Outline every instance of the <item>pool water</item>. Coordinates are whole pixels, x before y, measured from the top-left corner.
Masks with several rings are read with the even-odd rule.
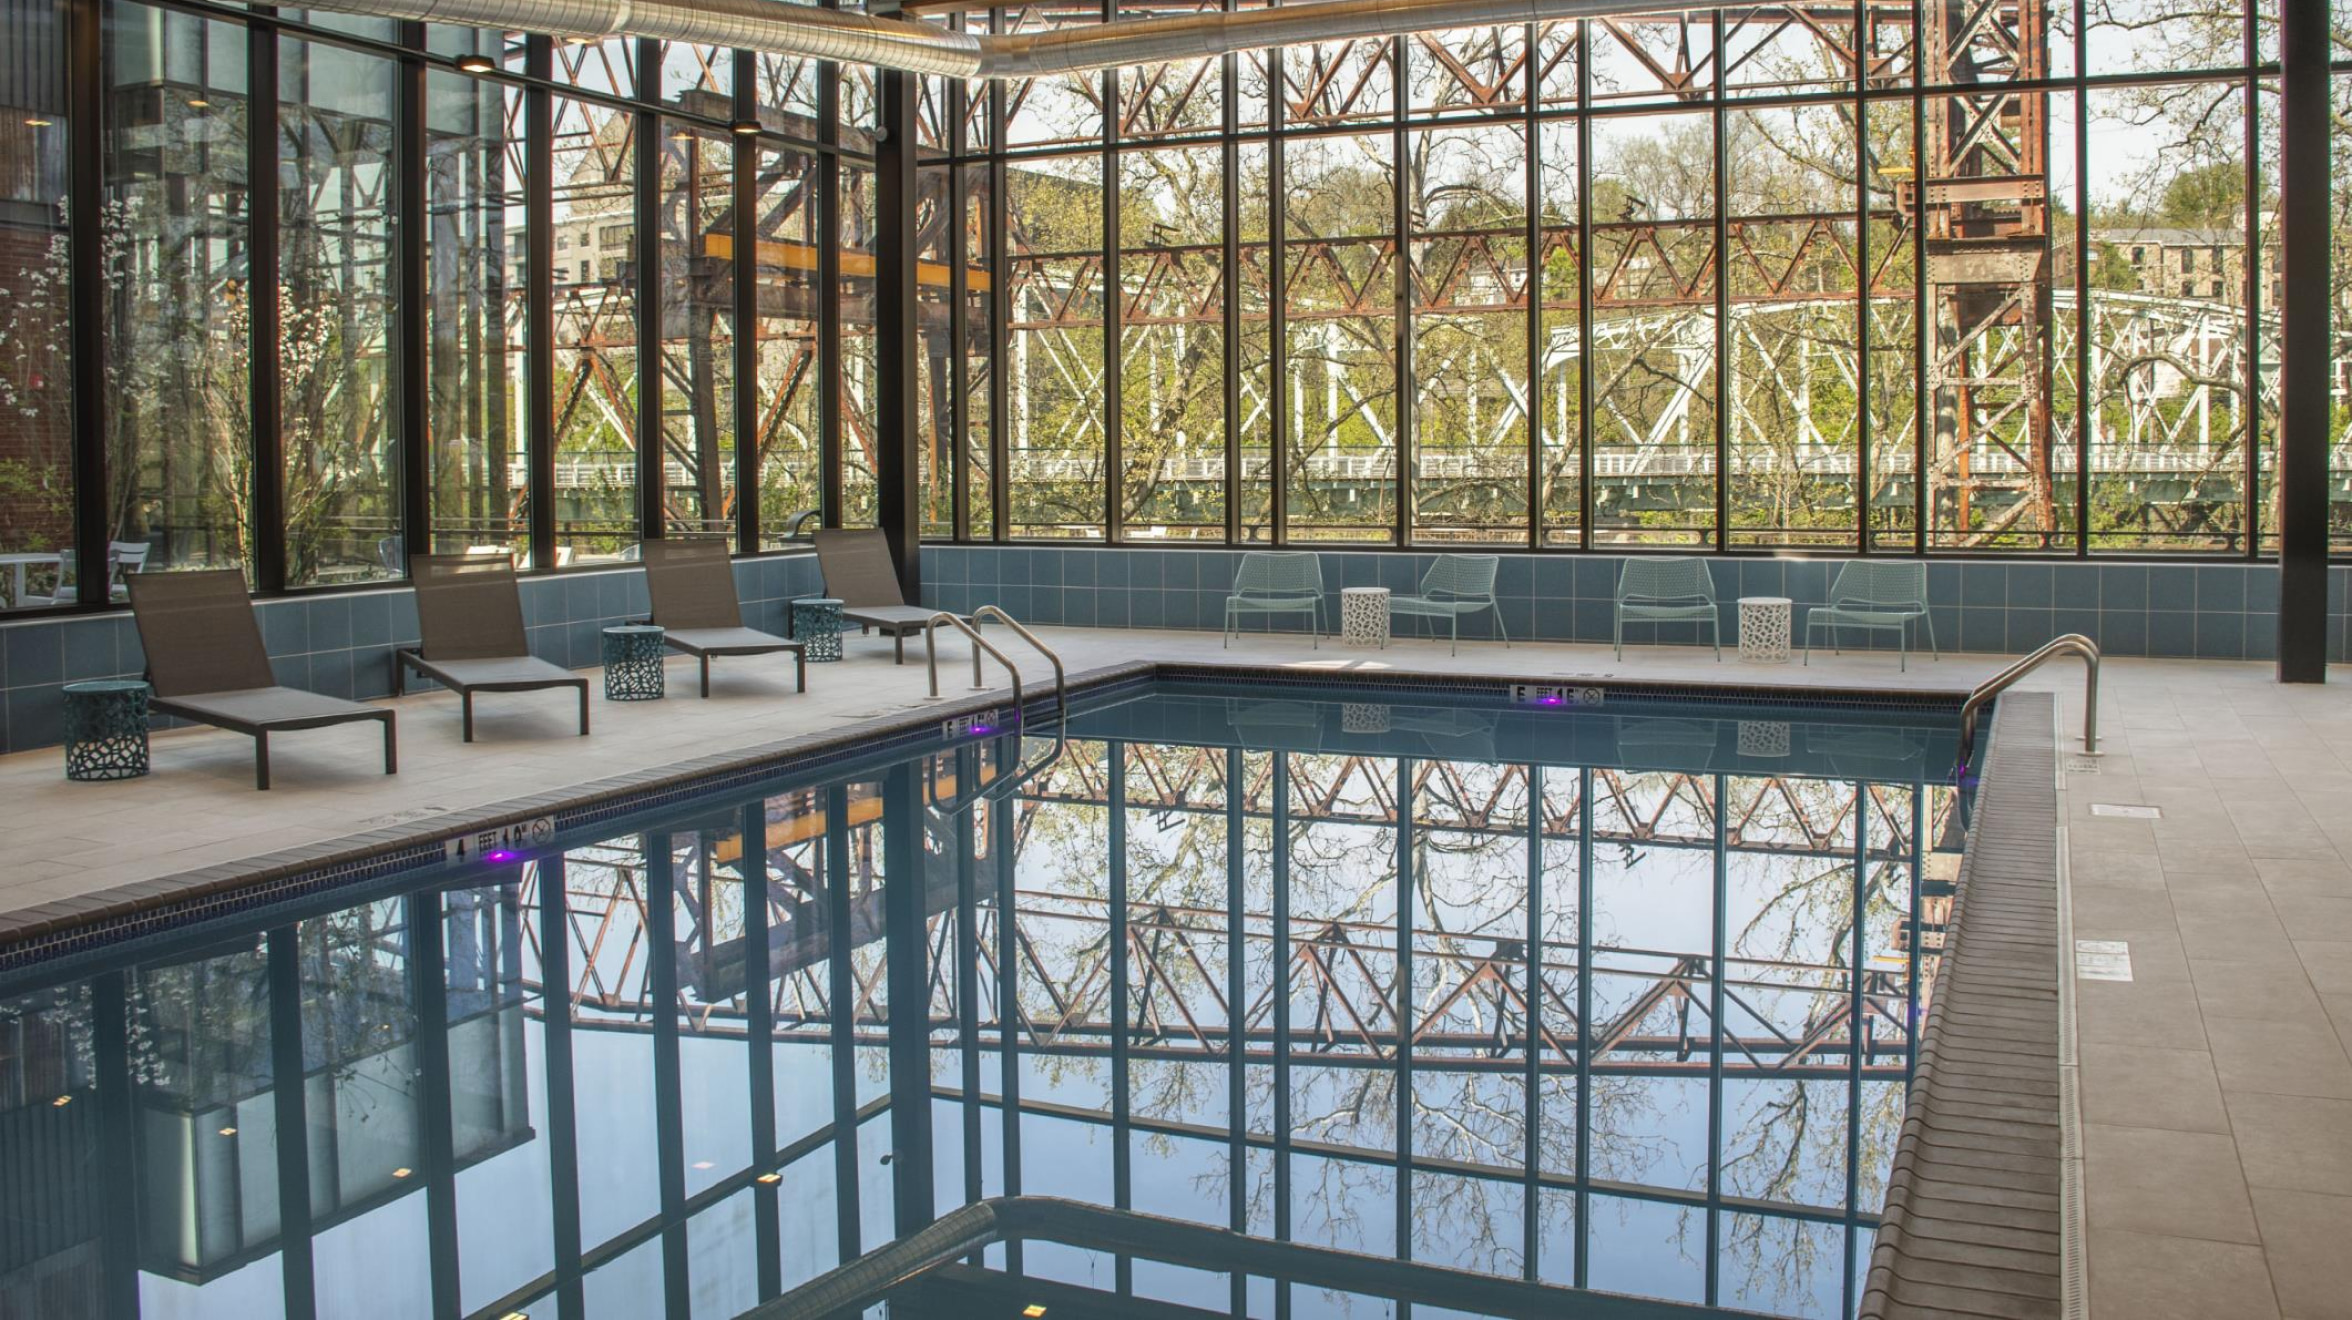
[[[966,738],[644,816],[498,864],[478,862],[150,941],[0,985],[0,1317],[735,1316],[961,1206],[992,1197],[1051,1197],[1474,1275],[1788,1315],[1850,1315],[1866,1265],[1959,858],[1951,712],[1658,703],[1539,710],[1488,697],[1168,684],[1079,702],[1066,731]],[[1437,1275],[1455,1310],[1256,1271],[1221,1271],[1215,1258],[1079,1238],[993,1244],[897,1293],[897,1313],[1000,1315],[1051,1291],[1054,1315],[1139,1314],[1147,1301],[1248,1316],[1479,1314],[1475,1284]]]

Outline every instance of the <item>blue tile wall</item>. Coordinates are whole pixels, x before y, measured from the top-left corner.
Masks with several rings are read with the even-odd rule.
[[[394,649],[416,644],[418,625],[414,594],[400,589],[260,601],[256,606],[266,646],[281,683],[361,700],[390,694]],[[141,675],[145,659],[128,612],[87,617],[0,623],[0,751],[19,751],[62,741],[60,687],[66,682]],[[533,653],[570,669],[599,665],[601,628],[644,618],[649,608],[642,570],[631,568],[522,579],[520,585],[526,631]],[[782,634],[791,597],[819,593],[823,583],[813,554],[801,553],[737,560],[734,568],[747,626]]]
[[[2274,659],[2278,577],[2273,565],[1935,561],[1929,564],[1930,627],[1943,649],[2020,654],[2068,631],[2090,635],[2110,654],[2234,660]],[[924,600],[937,607],[964,610],[994,602],[1028,623],[1217,630],[1240,551],[1053,547],[930,546],[923,555]],[[1612,638],[1612,600],[1622,557],[1505,555],[1496,583],[1503,622],[1513,639],[1606,643]],[[1785,594],[1802,607],[1825,602],[1839,560],[1722,559],[1710,561],[1723,602],[1722,635],[1727,646],[1736,638],[1736,596]],[[1434,555],[1332,551],[1321,555],[1327,594],[1326,629],[1335,628],[1340,587],[1377,584],[1408,591],[1429,567]],[[2330,658],[2341,663],[2352,653],[2352,568],[2331,568]],[[1697,628],[1658,627],[1660,640],[1693,641]],[[1294,618],[1247,621],[1248,630],[1300,627]],[[1892,640],[1852,637],[1849,645],[1887,647]],[[1421,628],[1423,620],[1398,620],[1400,635]],[[1486,636],[1484,618],[1464,626]],[[1640,640],[1646,629],[1631,627],[1628,640]]]

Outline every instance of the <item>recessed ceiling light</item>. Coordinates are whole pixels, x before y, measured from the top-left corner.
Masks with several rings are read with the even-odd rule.
[[[732,132],[739,136],[755,136],[762,131],[759,121],[755,119],[741,119],[733,122],[730,127]]]
[[[413,1170],[406,1166],[396,1167],[392,1172],[392,1176],[397,1179],[404,1179],[412,1175]]]
[[[1042,1304],[1031,1304],[1023,1308],[1021,1314],[1031,1320],[1035,1320],[1046,1315],[1047,1307]]]
[[[697,1161],[691,1167],[697,1171],[708,1170],[714,1167],[713,1161]]]
[[[73,1101],[71,1095],[60,1095],[52,1101],[53,1107],[64,1107],[68,1105]]]
[[[225,1126],[219,1129],[219,1135],[225,1137],[230,1137],[236,1135],[238,1130],[235,1126]]]
[[[455,66],[459,71],[471,74],[487,74],[495,71],[496,66],[488,57],[476,54],[461,56],[456,61]]]
[[[50,126],[54,121],[44,117],[34,116],[26,118],[24,122],[27,126],[37,128]]]
[[[781,1182],[781,1174],[773,1171],[759,1174],[756,1181],[766,1185],[774,1185]]]
[[[190,108],[200,109],[209,107],[209,101],[200,97],[198,98],[190,98],[185,104]]]

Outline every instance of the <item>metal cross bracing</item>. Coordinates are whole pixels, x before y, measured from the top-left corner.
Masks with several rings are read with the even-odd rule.
[[[1420,1009],[1408,1033],[1397,1023],[1395,924],[1343,916],[1289,922],[1290,1038],[1274,1039],[1273,923],[1262,907],[1245,911],[1237,934],[1222,909],[1145,896],[1125,911],[1127,1033],[1111,1030],[1113,910],[1105,894],[1017,884],[1012,930],[1000,933],[995,902],[976,906],[976,944],[985,965],[975,1012],[986,1033],[1013,1026],[1025,1052],[1093,1058],[1117,1046],[1134,1058],[1216,1058],[1238,1044],[1250,1059],[1282,1049],[1340,1067],[1379,1067],[1409,1044],[1428,1068],[1481,1074],[1521,1068],[1530,1025],[1524,931],[1450,930],[1433,917],[1413,929]],[[1912,948],[1903,929],[1874,933],[1859,983],[1838,957],[1726,956],[1720,994],[1726,1069],[1760,1076],[1841,1077],[1859,1061],[1865,1076],[1900,1076],[1908,1063]],[[879,793],[852,789],[836,832],[817,793],[789,794],[766,803],[770,1006],[778,1039],[826,1039],[835,1028],[822,902],[828,834],[849,850],[851,1031],[871,1042],[887,1033],[878,860]],[[1579,1032],[1578,938],[1543,939],[1535,1023],[1539,1069],[1669,1077],[1705,1069],[1716,1036],[1714,959],[1702,952],[1602,946],[1592,950],[1592,1030]],[[1727,781],[1723,848],[1811,869],[1796,884],[1850,885],[1856,805],[1865,807],[1870,901],[1900,928],[1913,872],[1911,812],[1949,813],[1952,795],[1899,786],[1765,778]],[[645,1029],[658,1010],[646,1001],[642,858],[626,843],[572,852],[564,869],[576,975],[569,1002],[580,1028]],[[677,834],[679,1012],[689,1033],[740,1034],[746,1015],[737,833]],[[1550,848],[1711,848],[1718,837],[1713,776],[1594,771],[1591,820],[1571,787],[1545,790],[1540,833]],[[1525,839],[1526,768],[1415,762],[1416,829],[1433,838],[1505,843]],[[1223,749],[1127,744],[1124,807],[1133,819],[1188,820],[1213,832],[1226,817]],[[1289,756],[1292,827],[1394,825],[1394,758]],[[1071,811],[1098,821],[1110,810],[1102,758],[1073,755],[1013,804],[1014,858],[1048,846],[1041,820],[1056,815],[1055,839],[1066,842]],[[961,1031],[952,983],[956,883],[952,837],[965,817],[931,820],[924,884],[934,1031]],[[1268,845],[1273,757],[1249,755],[1237,814],[1258,850]],[[1239,1013],[1220,985],[1236,937],[1250,970]],[[1008,1025],[994,987],[1020,986]],[[955,796],[951,766],[935,774],[932,792]]]

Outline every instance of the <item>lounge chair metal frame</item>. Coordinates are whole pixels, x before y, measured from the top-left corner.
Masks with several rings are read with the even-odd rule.
[[[700,696],[709,698],[712,657],[791,653],[796,663],[796,692],[807,692],[807,661],[804,643],[745,627],[731,565],[731,553],[724,540],[706,539],[661,539],[642,543],[652,622],[664,629],[665,646],[697,658],[700,668]]]
[[[1851,561],[1842,566],[1829,591],[1829,603],[1808,608],[1805,624],[1805,664],[1809,662],[1815,628],[1828,627],[1834,653],[1842,654],[1839,630],[1893,631],[1898,638],[1899,672],[1907,672],[1907,659],[1911,636],[1907,625],[1916,620],[1925,628],[1932,658],[1940,661],[1927,594],[1926,566],[1922,563]]]
[[[1629,559],[1624,562],[1615,592],[1613,637],[1616,659],[1623,661],[1623,631],[1627,621],[1652,624],[1655,641],[1655,625],[1667,623],[1705,624],[1716,660],[1720,662],[1720,609],[1709,562],[1694,556]]]
[[[1314,649],[1319,649],[1326,598],[1321,577],[1319,556],[1313,552],[1289,551],[1254,551],[1243,554],[1224,608],[1224,646],[1229,648],[1242,615],[1308,614]]]
[[[1500,557],[1492,555],[1440,554],[1422,579],[1418,594],[1392,596],[1389,607],[1392,618],[1408,617],[1445,618],[1449,623],[1449,655],[1458,654],[1459,620],[1465,616],[1492,609],[1495,629],[1508,649],[1510,642],[1494,591]]]
[[[478,692],[517,692],[569,687],[578,690],[579,735],[589,734],[589,679],[529,654],[512,559],[508,556],[418,555],[411,558],[411,576],[416,592],[422,638],[418,646],[396,649],[394,660],[394,695],[405,695],[407,672],[412,669],[456,691],[461,698],[462,741],[474,741],[474,695]]]
[[[155,691],[150,708],[159,713],[218,727],[255,739],[256,789],[271,788],[270,734],[368,720],[382,723],[385,775],[397,773],[396,715],[394,711],[277,684],[241,570],[224,569],[131,575],[128,592],[147,661],[145,677]]]

